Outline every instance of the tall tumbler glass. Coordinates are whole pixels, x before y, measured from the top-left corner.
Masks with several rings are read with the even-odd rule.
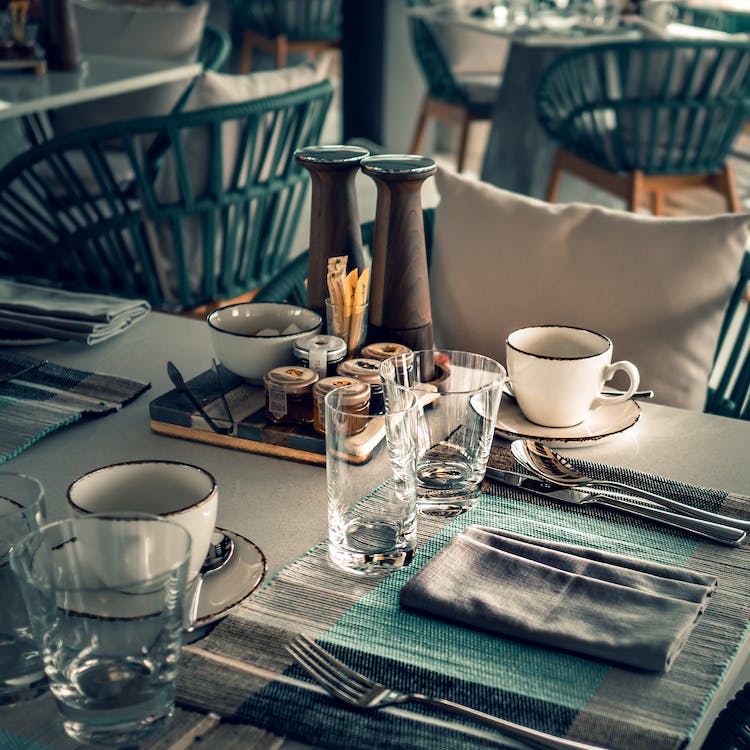
[[[102,514],[71,519],[49,524],[23,538],[11,549],[11,566],[19,581],[37,643],[43,656],[44,667],[68,735],[81,742],[114,746],[136,745],[144,737],[164,725],[174,709],[175,683],[184,617],[186,576],[190,557],[191,537],[181,525],[152,516],[133,514]]]
[[[0,590],[3,600],[0,610],[0,705],[15,704],[35,697],[46,691],[48,687],[40,656],[34,640],[21,592],[10,567],[9,556],[12,545],[42,524],[44,512],[43,486],[34,478],[16,473],[0,472]]]
[[[361,387],[356,384],[335,389],[325,396],[329,551],[332,561],[342,569],[355,574],[384,573],[408,564],[413,557],[416,544],[416,437],[417,399],[408,389],[392,389],[389,412],[385,414],[369,414],[362,406]]]
[[[477,501],[488,462],[506,371],[498,362],[483,355],[459,351],[424,350],[384,360],[380,370],[386,396],[390,385],[406,386],[421,395],[422,401],[434,394],[420,411],[418,421],[417,504],[419,512],[430,515],[455,516],[469,510]],[[427,382],[422,373],[434,371],[434,377]]]

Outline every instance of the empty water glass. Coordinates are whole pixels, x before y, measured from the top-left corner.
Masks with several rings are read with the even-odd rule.
[[[383,380],[387,412],[389,384],[407,386],[421,396],[422,402],[432,394],[437,394],[418,414],[417,506],[421,513],[448,516],[458,515],[470,509],[478,500],[480,484],[485,475],[506,373],[499,363],[488,357],[467,352],[425,350],[391,358],[382,363],[380,373]]]
[[[135,745],[145,736],[164,725],[174,709],[175,683],[184,616],[186,577],[190,555],[191,537],[182,526],[151,515],[90,515],[49,524],[19,540],[11,550],[11,566],[19,581],[36,641],[43,656],[44,667],[68,735],[81,742],[114,746]]]
[[[18,584],[10,568],[9,553],[13,544],[41,525],[44,513],[42,485],[34,478],[14,473],[0,472],[0,589],[4,600],[0,609],[0,705],[13,704],[36,697],[47,690],[47,682]]]
[[[416,433],[417,399],[410,391],[400,387],[391,395],[389,414],[370,414],[362,405],[361,384],[336,388],[325,396],[329,551],[332,561],[346,571],[359,574],[380,573],[402,567],[412,560],[416,544]]]

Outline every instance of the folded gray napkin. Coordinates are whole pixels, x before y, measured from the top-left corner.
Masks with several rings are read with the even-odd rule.
[[[88,344],[100,343],[126,330],[150,311],[150,305],[146,300],[120,298],[111,296],[73,292],[0,279],[0,329],[19,331],[66,340],[75,340]]]
[[[497,634],[514,637],[652,671],[668,670],[690,633],[717,584],[717,578],[674,567],[567,544],[544,541],[496,529],[472,525],[454,538],[400,590],[400,603],[404,608],[439,617]]]

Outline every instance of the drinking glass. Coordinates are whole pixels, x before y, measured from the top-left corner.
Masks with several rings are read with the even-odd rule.
[[[20,589],[10,568],[9,555],[12,545],[43,523],[44,505],[42,484],[34,478],[16,473],[0,472],[0,590],[4,599],[0,608],[0,705],[13,704],[36,697],[47,690],[47,683],[39,653],[34,641]]]
[[[363,413],[360,385],[352,385],[335,389],[325,396],[329,553],[332,561],[341,568],[355,574],[383,573],[408,564],[413,557],[416,541],[416,436],[417,399],[411,392],[404,388],[392,389],[387,414]]]
[[[51,689],[60,710],[66,733],[80,742],[118,746],[134,745],[165,723],[174,710],[175,681],[183,628],[186,578],[190,555],[190,535],[181,525],[152,516],[133,514],[102,514],[69,519],[46,525],[19,540],[11,550],[11,567],[18,578]]]
[[[418,412],[417,505],[419,512],[430,515],[455,516],[468,510],[476,503],[487,466],[506,371],[497,361],[483,355],[459,351],[424,350],[387,359],[381,366],[387,410],[389,387],[395,384],[408,387],[420,395],[422,402],[433,393],[435,397]]]

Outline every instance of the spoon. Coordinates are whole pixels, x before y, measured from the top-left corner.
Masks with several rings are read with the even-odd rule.
[[[654,390],[647,389],[649,390],[637,390],[632,393],[631,398],[654,398]],[[626,391],[619,389],[609,387],[600,394],[605,397],[609,396],[612,397],[622,395]],[[515,400],[515,395],[512,388],[512,384],[506,380],[503,386],[503,394]]]
[[[195,586],[188,611],[187,620],[185,630],[189,632],[195,631],[201,590],[206,576],[216,572],[225,566],[234,554],[235,548],[234,541],[220,530],[216,529],[211,537],[208,553],[196,577]]]
[[[673,511],[723,525],[734,527],[738,532],[738,542],[741,535],[739,530],[750,531],[750,521],[735,518],[699,509],[627,484],[611,480],[599,480],[589,477],[576,469],[566,458],[543,443],[529,440],[516,440],[511,443],[511,452],[519,463],[537,476],[553,484],[565,487],[588,486],[612,488],[666,507]]]

